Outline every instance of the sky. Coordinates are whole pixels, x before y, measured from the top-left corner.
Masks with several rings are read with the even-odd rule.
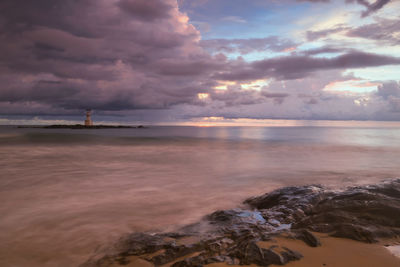
[[[85,109],[92,109],[95,122],[149,123],[168,124],[218,122],[242,123],[274,119],[301,120],[357,120],[400,121],[400,1],[395,0],[132,0],[1,0],[0,5],[0,124],[66,122],[83,121]]]

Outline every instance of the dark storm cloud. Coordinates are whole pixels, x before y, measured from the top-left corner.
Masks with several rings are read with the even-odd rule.
[[[8,90],[4,90],[4,89],[0,91],[0,98],[4,101],[14,102],[19,101],[39,101],[45,103],[52,102],[56,100],[63,101],[76,94],[80,91],[75,88],[70,87],[59,82],[51,81],[38,81],[32,90],[30,88],[15,90],[18,88],[11,88]]]
[[[172,5],[161,0],[121,0],[118,4],[123,10],[127,12],[131,15],[137,18],[144,20],[152,21],[158,19],[162,19],[167,18],[171,16],[170,12],[173,7]]]
[[[262,96],[258,91],[250,90],[236,90],[228,89],[228,90],[217,92],[212,93],[211,96],[214,102],[215,101],[220,101],[224,103],[224,106],[229,106],[250,105],[257,104],[266,102],[265,101],[265,100]]]
[[[165,60],[161,61],[154,67],[160,74],[168,76],[199,76],[199,75],[213,72],[216,70],[220,70],[224,67],[218,61],[214,60],[191,59],[191,60],[180,61],[174,60]],[[222,57],[223,61],[225,61],[226,57]]]
[[[2,30],[9,33],[21,32],[29,30],[36,26],[52,27],[55,28],[70,32],[78,36],[92,36],[99,33],[95,29],[93,24],[86,24],[89,20],[87,17],[88,13],[100,19],[101,14],[96,14],[93,12],[98,6],[96,1],[84,0],[78,2],[76,1],[50,0],[38,0],[34,1],[18,0],[5,0],[0,2],[1,17],[4,21],[4,27]]]
[[[260,52],[268,50],[276,52],[281,52],[287,49],[292,48],[297,46],[297,44],[291,40],[281,38],[277,36],[269,36],[271,37],[261,38],[239,39],[213,39],[205,40],[201,41],[201,46],[210,51],[215,52],[238,53],[243,54],[247,54],[253,52]]]
[[[70,114],[89,107],[103,113],[143,109],[167,109],[177,105],[185,104],[204,107],[214,103],[227,107],[259,105],[267,103],[285,105],[292,95],[282,89],[251,87],[244,91],[239,82],[257,79],[269,79],[279,84],[284,81],[313,77],[317,72],[333,70],[400,64],[399,58],[357,52],[331,47],[323,47],[284,57],[272,58],[248,63],[242,57],[232,61],[220,52],[245,54],[266,51],[281,52],[297,46],[296,42],[275,36],[265,38],[200,40],[200,34],[188,21],[187,17],[180,12],[176,0],[84,0],[76,1],[54,0],[1,0],[0,5],[0,113]],[[371,33],[382,29],[370,26],[371,30],[360,28],[351,33],[364,38],[379,39]],[[240,81],[226,91],[214,89],[221,81]],[[331,58],[312,57],[324,53],[344,53],[343,55]],[[331,34],[332,32],[309,32],[311,39]],[[198,99],[198,93],[209,93],[209,100]],[[385,100],[396,103],[397,96],[386,97]],[[341,25],[335,31],[346,30]],[[386,31],[394,31],[395,25]]]
[[[317,71],[340,69],[358,68],[373,67],[387,65],[400,65],[400,58],[360,52],[355,51],[331,58],[318,58],[307,56],[289,56],[263,60],[254,62],[250,64],[239,64],[233,67],[230,72],[223,72],[214,76],[218,79],[225,80],[247,80],[258,79],[268,77],[283,80],[297,79],[305,77]]]
[[[223,63],[220,57],[218,61],[205,52],[198,44],[199,32],[187,22],[185,15],[179,12],[176,1],[172,0],[92,0],[72,1],[50,0],[25,1],[20,0],[6,0],[0,2],[0,27],[2,34],[0,34],[0,60],[2,64],[0,68],[0,79],[1,85],[0,102],[32,102],[46,104],[55,108],[78,109],[89,107],[102,110],[121,110],[143,108],[164,108],[181,103],[190,103],[197,100],[197,93],[209,90],[201,86],[208,73]]]

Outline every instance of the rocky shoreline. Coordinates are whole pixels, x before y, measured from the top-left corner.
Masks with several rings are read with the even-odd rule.
[[[147,233],[134,233],[123,238],[108,251],[94,256],[80,267],[128,265],[132,256],[155,266],[167,265],[174,267],[198,267],[214,263],[222,263],[238,265],[248,265],[252,264],[258,266],[281,265],[301,259],[303,255],[299,252],[288,247],[279,247],[273,244],[268,247],[259,246],[261,241],[270,241],[282,236],[295,240],[301,240],[310,247],[319,247],[321,243],[315,232],[324,233],[333,237],[347,238],[366,243],[374,243],[384,239],[391,239],[400,237],[400,179],[385,180],[381,184],[353,187],[340,191],[329,190],[319,185],[315,185],[296,187],[285,187],[260,196],[248,199],[244,203],[244,207],[230,210],[217,211],[207,216],[199,222],[185,227],[176,232],[155,234]]]

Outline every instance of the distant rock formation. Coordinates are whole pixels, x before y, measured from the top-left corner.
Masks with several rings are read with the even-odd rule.
[[[55,129],[112,129],[131,128],[136,128],[140,129],[149,128],[141,125],[137,126],[115,125],[96,125],[88,126],[80,124],[76,124],[74,125],[58,125],[38,126],[18,126],[18,128],[36,128]]]
[[[45,126],[42,128],[55,129],[65,128],[70,129],[103,129],[122,128],[143,128],[143,126],[136,126],[138,127],[132,126],[127,126],[119,125],[115,126],[109,125],[93,125],[89,126],[78,124],[74,125],[55,125]]]

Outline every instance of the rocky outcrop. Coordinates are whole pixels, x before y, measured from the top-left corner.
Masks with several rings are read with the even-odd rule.
[[[136,126],[116,125],[88,125],[76,124],[74,125],[58,125],[38,126],[18,126],[18,128],[34,128],[53,129],[128,129],[135,128],[139,129],[148,128],[142,125]]]
[[[244,201],[246,207],[231,210],[217,211],[207,216],[199,223],[187,226],[175,233],[157,234],[136,233],[123,238],[116,246],[113,252],[87,261],[81,266],[108,266],[113,263],[127,264],[130,256],[137,256],[158,266],[169,263],[174,267],[192,267],[203,266],[210,263],[223,262],[230,264],[268,266],[272,264],[283,265],[290,261],[301,259],[301,254],[288,248],[279,249],[273,245],[267,248],[259,246],[259,242],[271,240],[275,237],[283,234],[302,241],[312,247],[321,246],[320,240],[311,232],[320,232],[327,233],[333,236],[348,238],[364,242],[376,242],[379,238],[394,237],[400,236],[400,179],[386,181],[377,185],[362,186],[349,188],[343,191],[335,191],[327,190],[320,186],[287,187]]]

